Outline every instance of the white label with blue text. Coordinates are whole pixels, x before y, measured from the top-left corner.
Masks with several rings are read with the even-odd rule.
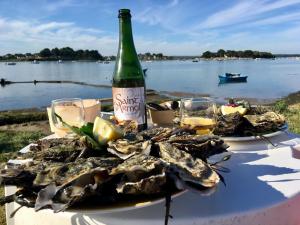
[[[145,122],[145,96],[144,87],[130,88],[119,88],[113,87],[112,90],[113,96],[114,112],[115,116],[118,121],[131,120],[137,121],[138,124],[144,124]]]

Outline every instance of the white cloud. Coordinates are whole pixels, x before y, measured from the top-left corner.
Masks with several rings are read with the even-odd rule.
[[[300,19],[300,12],[296,12],[298,13],[292,13],[276,16],[275,16],[268,18],[259,20],[246,24],[246,26],[264,26],[269,25],[280,24],[288,22],[292,22],[299,21]]]
[[[205,21],[201,22],[197,28],[204,29],[214,28],[226,26],[234,24],[239,24],[239,23],[251,20],[256,20],[258,15],[282,8],[291,6],[300,3],[300,0],[280,0],[276,1],[256,0],[251,1],[242,1],[228,8],[215,13],[207,18]]]
[[[177,22],[181,21],[183,17],[187,16],[185,15],[184,15],[180,9],[179,4],[179,0],[173,0],[171,1],[170,1],[165,4],[153,4],[149,2],[149,3],[148,7],[147,7],[139,13],[136,14],[133,18],[133,20],[138,22],[140,23],[144,23],[152,26],[155,25],[159,25],[164,28],[170,31],[177,32],[178,30]]]
[[[55,11],[59,9],[71,6],[72,6],[75,4],[71,1],[73,0],[65,0],[53,1],[53,0],[45,4],[44,9],[47,11]]]
[[[115,51],[112,50],[117,48],[117,38],[104,35],[104,31],[91,28],[84,28],[76,26],[74,23],[66,22],[56,22],[42,23],[35,21],[27,21],[11,20],[0,18],[0,39],[2,43],[10,43],[9,45],[10,49],[6,49],[6,44],[2,46],[0,54],[4,54],[12,51],[10,46],[14,46],[14,51],[21,52],[34,51],[38,51],[46,47],[56,47],[70,46],[75,48],[83,48],[98,49],[103,54],[110,54]]]

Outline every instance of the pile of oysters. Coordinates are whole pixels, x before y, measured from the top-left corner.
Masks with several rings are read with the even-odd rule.
[[[215,165],[211,165],[207,160],[210,156],[226,152],[228,147],[218,136],[210,135],[203,136],[198,135],[192,130],[177,128],[163,128],[159,127],[136,133],[128,133],[121,139],[111,141],[101,149],[92,149],[79,137],[74,138],[46,139],[40,140],[30,147],[29,151],[18,156],[23,163],[17,164],[8,162],[5,169],[0,170],[1,183],[5,185],[14,185],[18,187],[17,193],[0,199],[0,205],[14,201],[23,206],[34,207],[36,211],[46,208],[51,208],[55,213],[83,204],[107,205],[125,201],[132,201],[147,196],[164,196],[191,187],[204,191],[213,189],[222,179]]]
[[[238,112],[232,113],[225,115],[219,111],[217,114],[215,130],[212,132],[216,135],[227,137],[228,136],[232,137],[237,136],[237,137],[252,136],[258,136],[274,132],[281,130],[286,129],[286,121],[284,116],[274,111],[270,107],[264,106],[251,106],[248,102],[242,101],[236,106],[242,106],[246,108],[246,113],[242,114]]]

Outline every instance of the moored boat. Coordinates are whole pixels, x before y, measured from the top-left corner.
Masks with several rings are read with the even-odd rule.
[[[16,62],[7,62],[6,65],[16,65]]]
[[[249,76],[242,76],[238,73],[225,73],[225,75],[219,75],[220,84],[221,83],[226,83],[243,82],[247,82],[247,77]]]

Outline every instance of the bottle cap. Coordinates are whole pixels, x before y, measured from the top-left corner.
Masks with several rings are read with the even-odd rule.
[[[131,17],[130,10],[128,9],[119,9],[119,13],[118,18],[123,17]]]

